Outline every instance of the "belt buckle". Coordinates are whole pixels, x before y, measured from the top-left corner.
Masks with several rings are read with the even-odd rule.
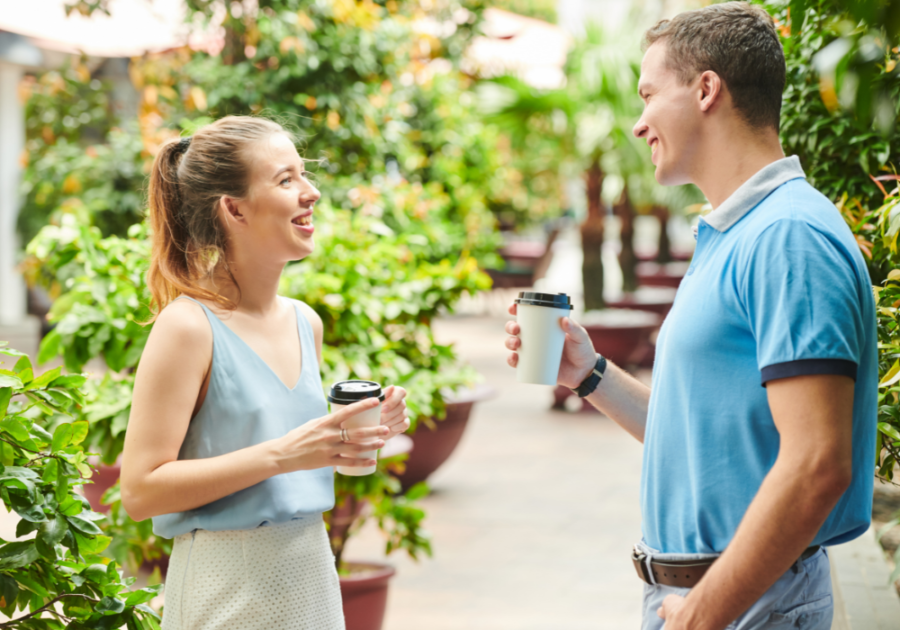
[[[640,551],[635,548],[632,553],[632,558],[639,570],[638,575],[648,584],[652,585],[654,584],[648,568],[647,558],[648,558],[646,554]]]

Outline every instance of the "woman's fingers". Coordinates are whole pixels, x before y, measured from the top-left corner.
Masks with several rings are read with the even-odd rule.
[[[521,346],[521,340],[517,337],[507,337],[505,342],[505,346],[507,349],[515,351]]]
[[[518,354],[514,352],[507,357],[507,364],[514,368],[517,367],[518,358]]]
[[[350,456],[354,456],[360,453],[382,449],[385,444],[385,440],[376,440],[357,443],[348,442],[338,446],[338,453]]]
[[[325,423],[338,426],[348,419],[358,414],[373,408],[377,406],[379,402],[377,398],[368,398],[344,407],[332,414],[330,419]]]
[[[512,303],[508,308],[508,312],[512,315],[516,315],[517,313],[517,305],[516,303]]]
[[[369,467],[377,464],[377,460],[369,458],[363,458],[351,457],[339,455],[335,455],[332,459],[334,466],[349,467]]]
[[[518,335],[520,332],[520,327],[518,323],[514,321],[508,321],[505,326],[505,330],[508,334],[513,335]]]
[[[407,394],[406,390],[401,387],[392,385],[385,389],[385,399],[382,405],[382,416],[386,411],[388,412],[402,405],[406,405],[404,400]]]
[[[389,433],[389,428],[383,425],[379,425],[374,427],[352,428],[346,428],[347,438],[347,443],[358,443],[369,442],[381,438]]]

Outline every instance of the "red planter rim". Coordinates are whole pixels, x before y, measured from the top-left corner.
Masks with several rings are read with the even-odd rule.
[[[396,573],[396,569],[390,565],[377,563],[357,562],[346,562],[344,565],[352,571],[349,575],[340,575],[340,580],[342,584],[361,588],[377,586],[380,583],[385,582],[392,577]]]

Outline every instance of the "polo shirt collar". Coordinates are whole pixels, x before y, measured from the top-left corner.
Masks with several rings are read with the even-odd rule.
[[[743,184],[717,208],[701,219],[719,232],[725,232],[776,189],[788,181],[798,178],[806,178],[797,155],[780,159],[764,167]]]

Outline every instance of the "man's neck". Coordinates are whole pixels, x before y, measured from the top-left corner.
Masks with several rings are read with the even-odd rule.
[[[714,209],[718,207],[726,200],[742,185],[763,168],[776,161],[785,157],[776,133],[772,130],[754,137],[749,133],[730,139],[726,150],[722,150],[723,143],[715,142],[715,150],[706,151],[706,157],[698,164],[693,181],[703,193]]]

